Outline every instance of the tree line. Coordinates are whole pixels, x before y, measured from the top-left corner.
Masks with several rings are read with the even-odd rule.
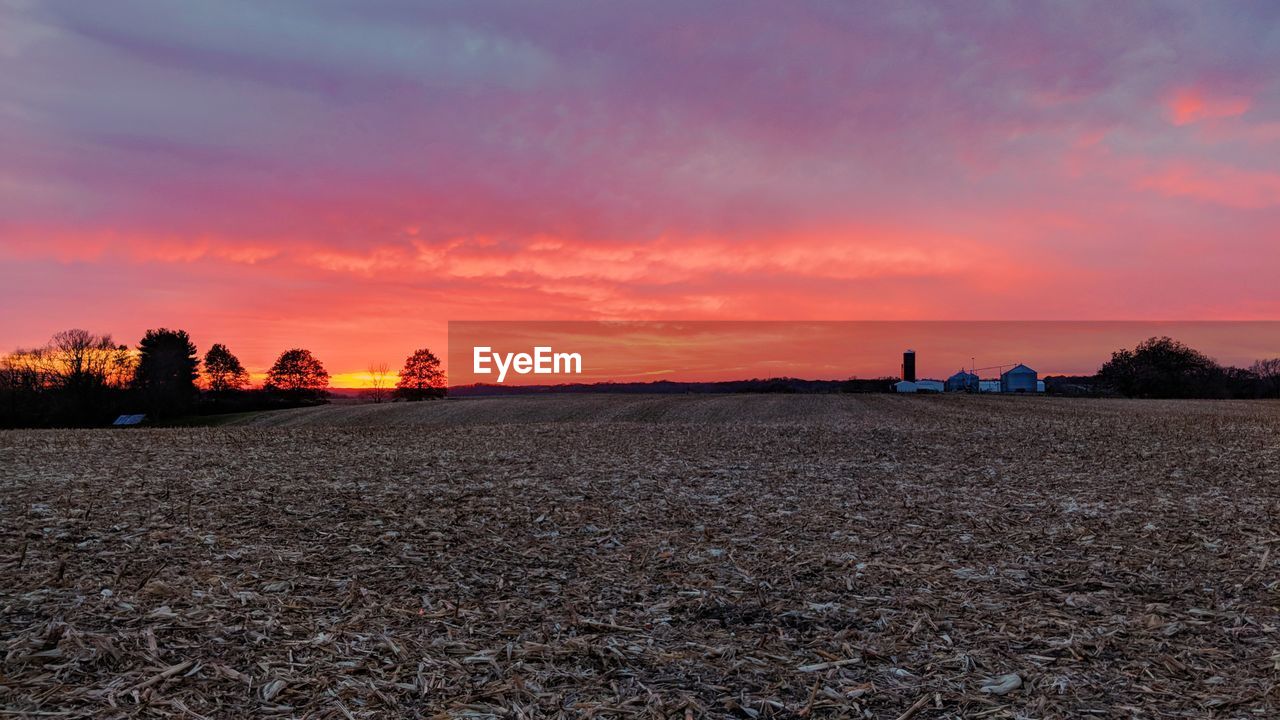
[[[1112,353],[1111,358],[1101,366],[1096,377],[1099,384],[1107,390],[1128,397],[1177,399],[1182,398],[1231,399],[1280,398],[1280,358],[1256,360],[1249,368],[1223,366],[1205,354],[1169,337],[1153,337],[1138,344],[1133,350],[1122,349]]]
[[[239,412],[327,402],[330,377],[322,362],[307,349],[295,348],[282,352],[271,367],[261,388],[250,388],[250,375],[226,345],[215,342],[202,357],[186,331],[161,328],[147,331],[134,350],[110,337],[75,328],[57,333],[43,346],[16,350],[0,358],[0,427],[89,426],[108,424],[119,414],[145,413],[160,420],[184,415]],[[1152,337],[1134,348],[1115,351],[1094,376],[1075,378],[1045,378],[1051,392],[1154,398],[1280,398],[1280,358],[1258,360],[1248,368],[1225,367],[1199,351],[1169,337]],[[425,347],[408,356],[392,388],[390,368],[384,363],[368,367],[371,383],[367,394],[375,403],[391,399],[412,401],[443,397],[447,388],[439,358]],[[782,378],[725,384],[719,391],[781,392],[832,392],[831,383]],[[887,391],[891,381],[859,381],[868,387],[850,387],[851,380],[834,391]]]
[[[120,414],[144,413],[153,418],[172,418],[185,415],[236,412],[313,404],[327,402],[330,377],[322,362],[307,349],[295,348],[282,352],[267,373],[261,388],[250,388],[250,376],[239,359],[222,343],[214,343],[202,357],[186,331],[161,328],[147,331],[134,350],[108,336],[79,329],[61,331],[40,347],[16,350],[0,358],[0,427],[89,426],[107,424]],[[444,397],[447,383],[438,357],[425,347],[408,356],[392,391],[389,369],[385,363],[370,369],[374,387],[369,392],[376,403],[389,398],[412,401]]]

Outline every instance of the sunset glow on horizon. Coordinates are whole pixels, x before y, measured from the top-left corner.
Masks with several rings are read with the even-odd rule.
[[[0,351],[39,345],[56,331],[80,326],[134,346],[147,328],[186,328],[201,350],[224,342],[258,380],[282,350],[307,347],[325,363],[337,387],[367,385],[367,367],[386,362],[394,372],[415,348],[430,347],[444,358],[449,320],[1280,320],[1280,6],[1274,3],[870,4],[688,3],[615,4],[244,2],[197,4],[0,0]]]

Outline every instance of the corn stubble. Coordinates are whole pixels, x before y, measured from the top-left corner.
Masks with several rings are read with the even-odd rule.
[[[1280,405],[1270,403],[1062,401],[1045,398],[913,398],[835,396],[818,398],[575,398],[579,419],[565,419],[556,399],[468,401],[413,412],[470,414],[465,422],[111,431],[0,432],[0,705],[6,715],[39,717],[648,718],[1274,717],[1280,710],[1280,516]]]

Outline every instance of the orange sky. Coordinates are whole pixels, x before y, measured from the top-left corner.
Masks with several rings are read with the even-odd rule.
[[[1092,374],[1113,350],[1132,347],[1152,336],[1174,336],[1193,346],[1212,351],[1220,362],[1244,367],[1263,357],[1280,357],[1280,322],[1019,322],[1015,321],[875,322],[706,321],[684,322],[545,322],[477,321],[450,324],[448,348],[453,384],[500,383],[493,361],[486,361],[490,373],[474,373],[474,347],[488,348],[482,354],[532,353],[535,347],[549,347],[551,352],[580,354],[581,373],[521,374],[509,370],[502,384],[518,385],[584,382],[708,381],[786,376],[816,379],[874,378],[899,375],[903,350],[914,349],[920,378],[944,379],[961,368],[974,368],[981,377],[998,377],[1002,368],[1023,362],[1042,374]]]
[[[1280,318],[1280,52],[1274,31],[1280,11],[1268,4],[1102,4],[979,6],[905,2],[880,6],[648,3],[643,6],[467,3],[441,6],[382,0],[355,9],[300,2],[184,8],[146,2],[126,7],[56,1],[0,5],[0,349],[40,344],[61,328],[83,327],[134,345],[148,327],[184,327],[202,349],[224,342],[257,374],[289,347],[309,347],[344,386],[373,362],[397,366],[418,346],[444,350],[448,320],[1260,320]]]

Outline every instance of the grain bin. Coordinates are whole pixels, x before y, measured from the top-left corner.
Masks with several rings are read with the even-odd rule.
[[[980,379],[976,374],[970,373],[961,369],[946,380],[945,385],[946,392],[978,392]]]
[[[1037,392],[1037,372],[1023,364],[1018,364],[1001,374],[1000,379],[1002,392],[1014,392],[1033,393]]]

